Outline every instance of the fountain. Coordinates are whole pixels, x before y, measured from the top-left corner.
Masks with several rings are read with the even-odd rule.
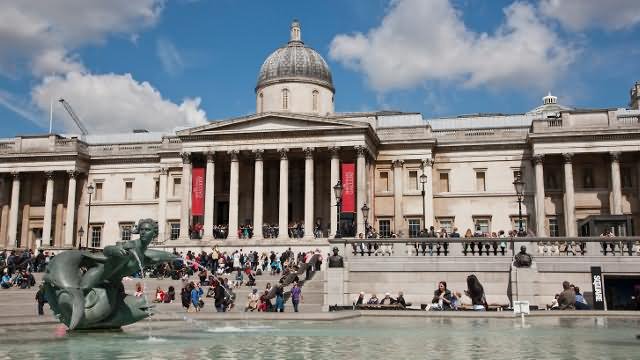
[[[148,249],[148,245],[157,235],[157,223],[150,219],[142,219],[133,231],[140,234],[140,239],[119,242],[114,245],[105,247],[102,253],[95,253],[88,250],[70,250],[57,255],[48,266],[44,278],[45,293],[51,308],[60,321],[72,330],[117,329],[151,316],[150,306],[145,298],[141,299],[124,293],[122,278],[131,275],[144,265],[175,260],[175,255],[166,252]]]

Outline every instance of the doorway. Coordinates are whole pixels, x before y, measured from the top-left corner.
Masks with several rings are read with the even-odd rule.
[[[221,202],[217,202],[216,207],[216,224],[220,225],[224,224],[228,224],[229,218],[229,202],[227,201],[219,201]]]
[[[640,276],[626,275],[604,275],[605,299],[607,306],[607,310],[640,310]]]

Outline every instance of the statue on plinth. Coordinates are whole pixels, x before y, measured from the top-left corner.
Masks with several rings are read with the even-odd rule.
[[[532,263],[532,257],[530,254],[526,253],[526,246],[522,245],[520,249],[520,252],[514,256],[514,261],[513,265],[516,267],[521,268],[527,268],[531,267]]]
[[[337,247],[333,247],[333,255],[329,257],[328,262],[328,267],[331,268],[343,268],[344,264],[343,257],[338,254],[339,251]]]
[[[116,245],[106,246],[101,253],[94,253],[87,250],[72,250],[63,252],[53,258],[47,268],[43,279],[45,292],[49,305],[59,320],[71,330],[116,329],[143,319],[151,315],[150,305],[145,298],[125,294],[122,278],[133,274],[146,265],[175,260],[176,256],[167,252],[147,249],[148,245],[158,234],[157,222],[151,219],[141,219],[132,232],[140,234],[139,239],[117,242]]]

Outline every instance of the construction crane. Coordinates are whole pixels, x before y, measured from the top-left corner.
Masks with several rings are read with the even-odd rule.
[[[62,104],[69,115],[75,123],[80,130],[82,135],[88,135],[89,133],[86,128],[75,113],[71,106],[67,101],[62,98],[61,97],[58,101]]]

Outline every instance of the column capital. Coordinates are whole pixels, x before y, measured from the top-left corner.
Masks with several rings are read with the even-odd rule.
[[[285,160],[286,159],[288,158],[288,154],[289,150],[288,148],[282,148],[277,151],[280,153],[281,159]]]
[[[207,163],[214,163],[215,161],[215,151],[211,150],[206,152],[206,157]]]
[[[421,161],[422,163],[422,168],[424,169],[426,167],[432,167],[434,163],[434,159],[432,158],[426,158]]]
[[[160,175],[167,175],[168,173],[168,168],[164,166],[159,169]]]
[[[305,154],[305,159],[313,159],[313,154],[315,150],[315,148],[311,147],[307,147],[303,149],[303,150]]]
[[[540,154],[535,154],[537,155],[532,156],[532,163],[533,161],[534,165],[536,164],[542,164],[544,160],[544,155]]]
[[[397,159],[392,162],[393,166],[394,167],[396,168],[403,167],[405,161],[403,160]]]
[[[610,152],[609,155],[611,161],[614,162],[619,162],[621,154],[621,152]]]
[[[76,170],[68,170],[67,173],[70,178],[77,178],[80,174],[81,173]]]
[[[45,171],[44,173],[46,178],[48,179],[46,180],[51,180],[53,179],[55,174],[54,171]]]
[[[11,178],[17,180],[19,180],[21,176],[21,173],[17,171],[12,171],[10,174]]]
[[[182,163],[185,164],[190,164],[191,162],[191,153],[189,152],[181,152],[180,155],[182,159]]]
[[[239,151],[237,150],[230,150],[227,152],[230,157],[230,159],[232,162],[236,162],[238,161]]]
[[[331,155],[331,158],[339,158],[340,152],[340,147],[336,146],[332,146],[328,148],[328,149]]]
[[[264,149],[254,149],[252,152],[254,156],[256,161],[263,161]]]
[[[360,146],[355,146],[354,148],[356,152],[358,157],[366,156],[365,155],[366,151],[366,147],[364,146],[358,145]]]
[[[565,163],[571,163],[574,156],[574,154],[572,153],[563,153],[562,156]]]

